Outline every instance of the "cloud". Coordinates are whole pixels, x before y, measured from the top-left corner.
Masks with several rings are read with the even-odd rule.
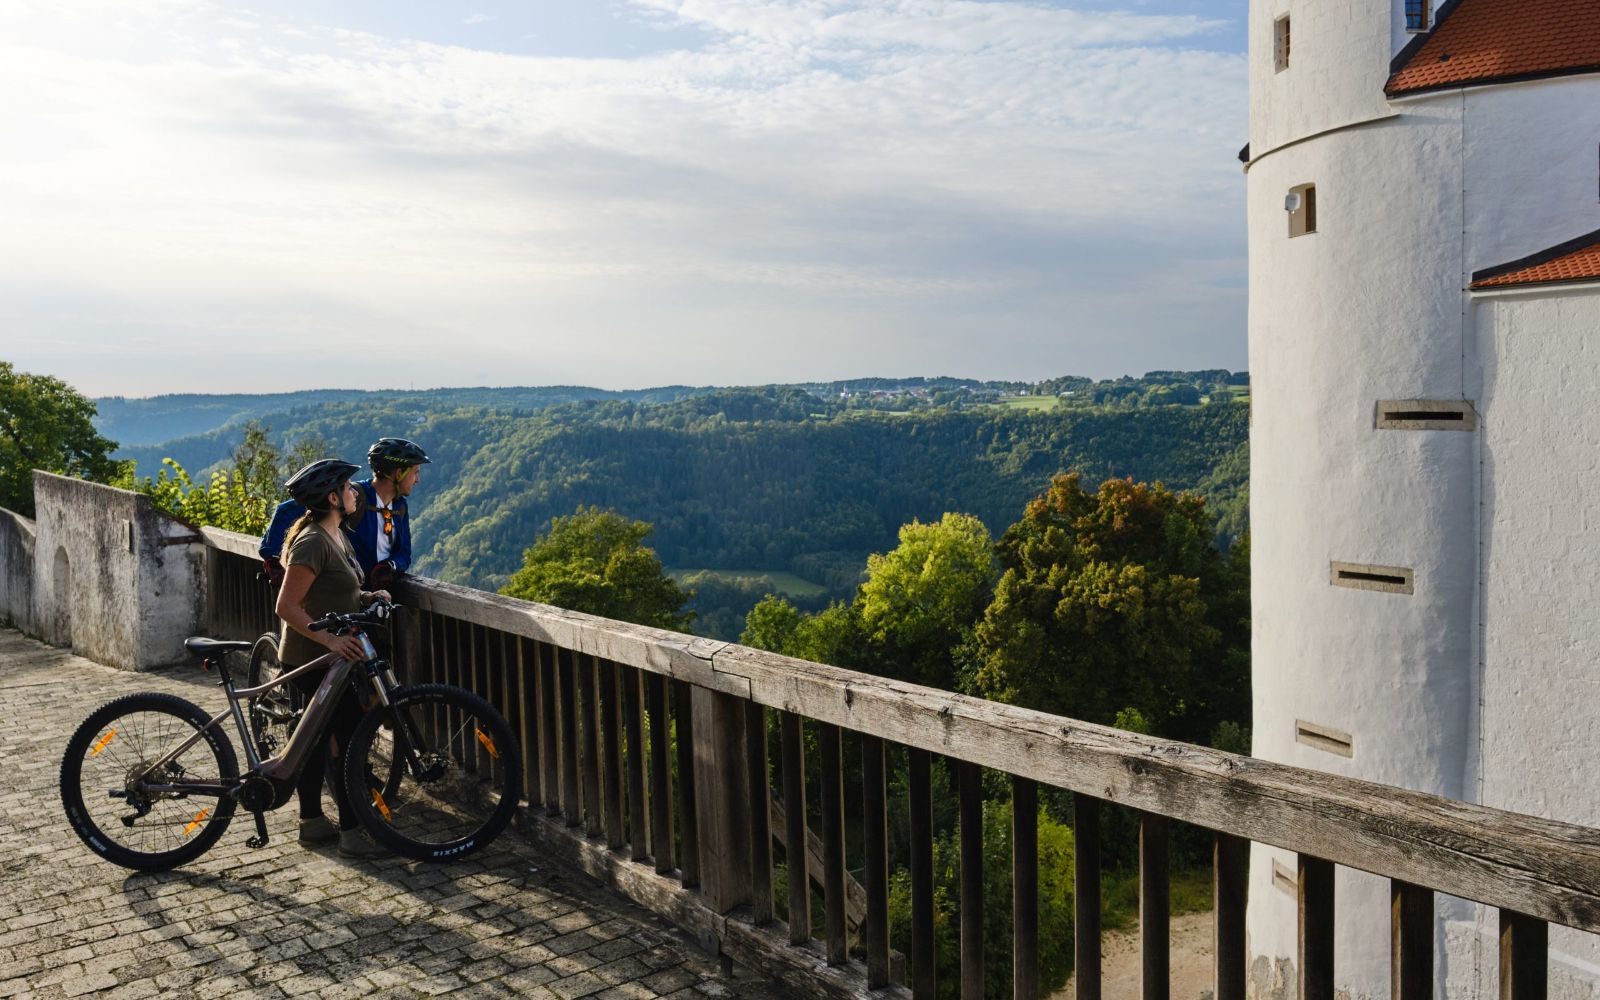
[[[281,342],[286,364],[255,366],[240,380],[305,378],[293,354],[341,338],[394,344],[398,331],[419,355],[446,338],[456,355],[476,350],[502,382],[539,380],[559,357],[562,379],[616,385],[645,381],[742,382],[883,371],[894,358],[925,360],[928,370],[997,375],[1173,367],[1174,323],[1220,364],[1243,363],[1242,182],[1230,157],[1244,136],[1244,60],[1203,47],[1214,20],[960,0],[634,0],[627,11],[662,28],[696,27],[709,42],[636,57],[531,57],[212,11],[198,4],[114,5],[115,38],[45,7],[0,18],[0,89],[21,97],[0,108],[0,269],[63,295],[16,311],[11,321],[59,340],[108,335],[120,318],[142,330],[171,329],[174,350],[205,364],[208,328]],[[90,355],[57,372],[106,392],[122,371]],[[116,302],[115,313],[91,316],[94,302]]]
[[[496,16],[479,12],[467,15],[461,22],[466,25],[475,25],[487,23],[497,20]]]

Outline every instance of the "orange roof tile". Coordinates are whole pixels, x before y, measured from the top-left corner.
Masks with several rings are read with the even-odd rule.
[[[1600,71],[1600,4],[1590,0],[1453,0],[1439,8],[1436,25],[1429,34],[1420,35],[1395,58],[1385,90],[1389,96],[1481,83]]]
[[[1521,259],[1476,272],[1470,287],[1476,289],[1591,281],[1600,281],[1600,230]]]

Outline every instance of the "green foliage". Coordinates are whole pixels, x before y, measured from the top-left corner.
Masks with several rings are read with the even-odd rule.
[[[197,484],[182,464],[168,457],[155,477],[135,478],[130,464],[118,484],[149,495],[156,507],[191,524],[209,526],[255,535],[264,534],[274,508],[284,498],[283,482],[304,464],[323,456],[324,446],[314,438],[302,438],[286,456],[270,439],[268,427],[251,420],[244,425],[244,437],[234,451],[230,468],[213,470],[207,482]]]
[[[548,533],[539,537],[524,553],[524,563],[501,592],[506,595],[639,624],[681,631],[686,630],[694,615],[681,610],[689,596],[664,571],[654,551],[643,544],[653,529],[646,523],[625,518],[614,511],[580,506],[573,515],[555,518]]]
[[[117,444],[101,436],[94,428],[95,404],[59,379],[16,371],[12,363],[0,361],[0,505],[31,518],[35,514],[32,475],[33,469],[105,483],[120,475],[119,465],[109,457]]]
[[[1071,975],[1074,950],[1074,844],[1072,830],[1040,810],[1036,824],[1038,843],[1040,984],[1043,995],[1059,989]],[[1013,809],[1010,801],[986,801],[983,812],[984,938],[985,996],[991,1000],[1004,1000],[1012,995],[1012,875]],[[958,831],[952,830],[935,842],[935,912],[936,978],[939,997],[950,1000],[959,996],[960,857]],[[901,869],[891,878],[890,903],[891,947],[910,955],[911,906],[909,874]]]
[[[674,572],[675,579],[692,593],[688,608],[695,612],[695,634],[726,641],[737,641],[746,627],[746,615],[762,597],[769,594],[783,594],[799,608],[808,611],[820,610],[827,605],[827,590],[790,573],[774,572],[718,570],[698,570],[690,572]]]
[[[1004,572],[977,632],[976,690],[987,697],[1099,723],[1115,723],[1119,710],[1157,734],[1196,741],[1206,738],[1221,721],[1248,718],[1248,575],[1214,549],[1202,498],[1128,480],[1108,480],[1093,494],[1084,491],[1076,474],[1056,478],[1046,493],[1029,504],[1022,520],[1008,529],[998,546]]]

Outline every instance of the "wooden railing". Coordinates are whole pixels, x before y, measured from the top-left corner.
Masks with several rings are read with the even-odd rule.
[[[1340,864],[1392,880],[1393,998],[1415,1000],[1434,997],[1434,892],[1476,901],[1500,910],[1500,995],[1509,1000],[1545,997],[1548,923],[1600,932],[1600,831],[1099,726],[719,642],[612,621],[424,579],[411,579],[398,596],[408,606],[396,653],[407,680],[457,683],[491,699],[511,720],[523,743],[527,832],[644,904],[686,926],[733,960],[830,996],[908,993],[919,1000],[935,997],[932,761],[947,757],[957,774],[960,826],[960,994],[966,1000],[983,997],[982,770],[1008,774],[1013,795],[1013,995],[1030,1000],[1039,994],[1036,814],[1040,785],[1074,792],[1077,997],[1100,998],[1100,815],[1106,802],[1138,810],[1143,998],[1168,997],[1168,840],[1174,820],[1214,831],[1215,1000],[1244,1000],[1246,987],[1245,899],[1250,842],[1297,852],[1299,912],[1298,996],[1303,1000],[1334,998],[1334,871]],[[808,878],[790,875],[786,925],[775,918],[767,713],[780,733],[777,792],[785,804],[806,804],[803,723],[815,727],[822,780],[819,814],[787,807],[784,842],[802,845],[820,827],[824,912],[819,940],[813,940]],[[885,759],[895,744],[908,748],[911,940],[908,984],[891,983]],[[846,935],[844,750],[846,738],[858,739],[865,790],[858,805],[865,867],[864,963],[852,957]],[[214,550],[213,595],[267,594],[241,537],[207,532]],[[210,620],[224,634],[244,636],[262,620],[245,599]],[[789,864],[810,867],[798,849]]]

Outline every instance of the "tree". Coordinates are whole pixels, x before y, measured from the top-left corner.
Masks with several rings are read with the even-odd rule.
[[[108,456],[118,445],[97,433],[91,420],[96,412],[95,404],[60,379],[16,371],[12,363],[0,361],[0,505],[32,518],[35,513],[31,472],[36,469],[106,483],[119,474],[121,465]]]
[[[642,544],[654,529],[648,523],[628,519],[613,511],[579,505],[574,515],[552,518],[550,530],[524,552],[523,567],[513,575],[501,594],[630,622],[681,631],[687,629],[694,615],[681,609],[690,595],[665,573],[654,551]]]
[[[1240,636],[1240,608],[1248,606],[1248,581],[1211,546],[1211,526],[1201,497],[1128,480],[1108,480],[1093,495],[1082,489],[1076,474],[1057,477],[1046,493],[1028,504],[1023,519],[1006,531],[997,549],[1004,572],[977,632],[979,663],[974,685],[986,697],[1110,725],[1120,712],[1131,710],[1160,735],[1203,742],[1223,720],[1244,721],[1248,710],[1248,630]]]
[[[969,514],[945,513],[938,523],[911,522],[899,529],[899,546],[888,553],[869,556],[866,582],[861,585],[855,602],[864,634],[880,648],[885,673],[899,678],[946,689],[955,687],[954,654],[983,612],[995,574],[993,542],[985,525]]]

